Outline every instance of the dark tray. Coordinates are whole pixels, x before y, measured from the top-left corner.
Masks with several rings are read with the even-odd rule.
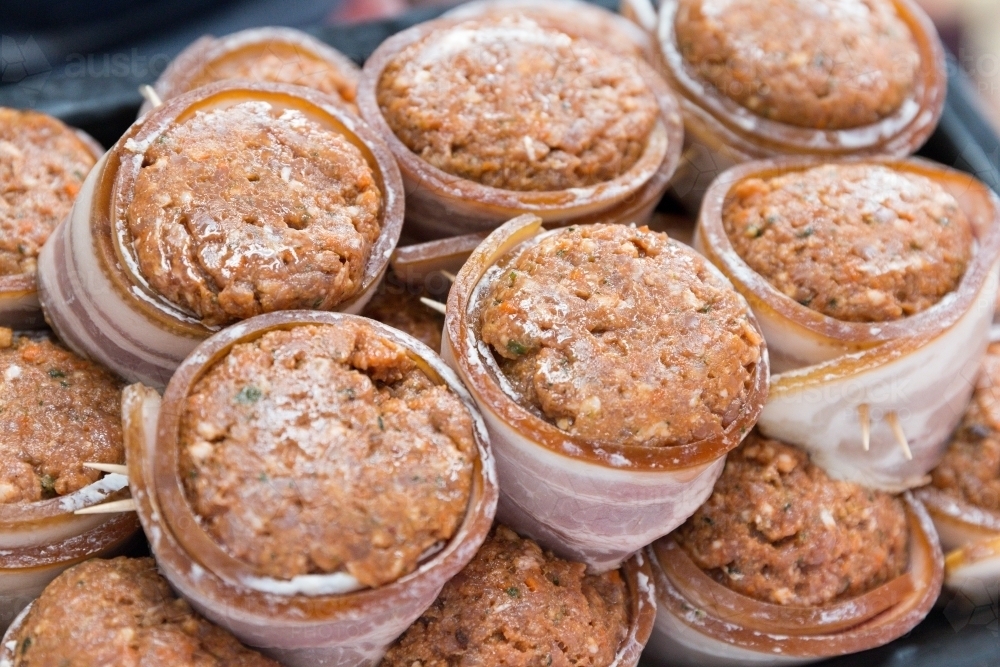
[[[943,597],[940,605],[909,635],[881,648],[824,662],[827,667],[862,665],[866,667],[997,667],[1000,663],[1000,610],[996,605],[975,608],[963,600]],[[87,131],[106,146],[111,145],[130,125],[142,100],[137,91],[139,85],[152,82],[150,77],[130,72],[114,77],[87,77],[62,68],[55,68],[0,87],[0,106],[31,107],[56,116],[68,123]],[[954,60],[950,60],[948,95],[941,124],[918,154],[925,157],[973,174],[1000,194],[1000,139],[980,110],[971,82]],[[309,31],[360,63],[387,37],[410,26],[438,15],[441,10],[430,9],[412,12],[396,19],[351,26],[318,28]],[[613,9],[617,4],[616,0],[600,0],[596,3]],[[677,205],[665,200],[663,208],[673,208]]]

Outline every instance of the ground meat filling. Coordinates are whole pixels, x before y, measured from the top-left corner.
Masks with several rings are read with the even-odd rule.
[[[731,590],[765,602],[797,606],[817,606],[861,595],[903,574],[908,564],[908,536],[906,515],[901,501],[885,493],[872,491],[850,482],[832,480],[799,449],[752,434],[730,456],[709,500],[672,536],[699,567]]]
[[[702,257],[663,234],[617,224],[570,228],[544,238],[507,262],[483,297],[481,341],[490,346],[515,399],[564,430],[594,443],[652,446],[679,445],[719,436],[743,409],[760,355],[761,339],[750,321],[748,307],[731,286],[712,272]]]
[[[245,647],[229,633],[196,614],[184,600],[176,597],[166,580],[159,574],[152,558],[120,558],[110,560],[92,559],[67,570],[49,584],[37,600],[14,638],[14,667],[44,667],[66,665],[114,665],[122,667],[279,667],[277,663]]]
[[[436,31],[402,51],[385,69],[378,84],[378,103],[390,127],[408,148],[442,171],[496,188],[520,191],[552,191],[596,185],[625,174],[640,158],[659,116],[659,105],[631,59],[540,25],[520,15],[475,20]]]
[[[385,667],[502,665],[512,667],[554,666],[608,667],[613,661],[629,627],[627,589],[619,570],[600,575],[587,575],[583,564],[566,561],[540,549],[532,540],[522,539],[506,527],[497,525],[473,560],[454,578],[448,582],[433,605],[392,645],[381,664]]]
[[[266,42],[229,53],[207,64],[187,86],[187,91],[218,81],[240,79],[262,82],[287,83],[299,85],[337,96],[346,101],[353,102],[356,96],[356,81],[338,69],[336,65],[317,57],[308,51],[282,42]]]
[[[208,532],[234,557],[249,564],[262,575],[288,579],[298,575],[347,572],[366,587],[384,585],[415,569],[423,552],[451,538],[463,519],[470,494],[475,453],[471,416],[461,401],[446,386],[434,384],[401,348],[362,323],[344,323],[269,332],[254,342],[238,344],[201,378],[186,401],[180,427],[180,469],[189,502]]]
[[[41,113],[0,107],[0,276],[24,274],[35,275],[38,253],[51,232],[68,214],[86,176],[95,163],[93,152],[73,131],[57,120]]]
[[[989,511],[1000,512],[1000,343],[992,343],[989,348],[979,375],[972,401],[959,427],[954,434],[944,457],[938,467],[932,471],[932,485],[971,504]]]
[[[121,382],[104,369],[73,354],[47,339],[14,338],[10,329],[0,329],[0,481],[0,504],[33,502],[69,494],[97,481],[102,473],[82,467],[84,462],[121,463],[125,460],[121,421]]]
[[[765,179],[749,178],[732,188],[724,205],[722,223],[735,250],[751,268],[769,281],[778,291],[814,310],[841,321],[878,322],[897,320],[926,310],[958,286],[972,255],[973,239],[970,223],[954,197],[928,178],[873,164],[827,165]]]
[[[143,166],[135,182],[134,197],[127,209],[127,225],[140,272],[155,290],[172,303],[197,315],[207,326],[221,325],[267,312],[300,308],[330,310],[359,291],[372,247],[380,233],[381,194],[372,170],[359,149],[344,137],[295,110],[282,110],[260,100],[201,112],[164,133],[145,150]]]
[[[420,297],[430,297],[425,290],[415,290],[390,273],[382,282],[371,300],[362,311],[362,315],[391,326],[416,338],[430,347],[433,351],[440,351],[441,347],[444,316],[421,302]]]
[[[687,65],[700,77],[730,99],[755,114],[771,120],[800,127],[831,130],[854,128],[875,123],[895,113],[912,93],[921,57],[912,33],[889,0],[679,0],[675,24],[676,43]]]

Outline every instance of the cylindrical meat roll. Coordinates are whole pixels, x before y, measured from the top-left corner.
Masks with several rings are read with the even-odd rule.
[[[489,427],[501,484],[500,521],[563,557],[584,562],[596,572],[617,568],[629,555],[677,527],[707,498],[726,456],[752,428],[767,396],[768,361],[765,344],[750,309],[725,278],[697,253],[660,233],[623,225],[590,225],[543,232],[537,218],[525,216],[511,221],[490,235],[462,268],[448,298],[443,354],[472,392]]]
[[[211,83],[236,79],[260,82],[285,83],[304,86],[340,99],[353,108],[360,68],[344,54],[301,31],[284,27],[267,27],[244,30],[218,38],[206,36],[195,41],[177,56],[157,79],[154,89],[160,99],[164,101]],[[140,110],[140,116],[149,111],[152,106],[148,100]]]
[[[801,664],[873,648],[905,635],[927,615],[941,591],[943,559],[934,528],[923,507],[907,494],[899,498],[828,477],[802,450],[754,434],[732,453],[710,499],[679,530],[653,544],[646,552],[652,562],[658,603],[656,624],[644,658],[654,665],[744,666]]]
[[[127,379],[161,387],[196,344],[224,325],[265,312],[305,308],[357,312],[365,305],[383,275],[401,230],[403,210],[401,179],[391,154],[366,125],[322,93],[285,84],[222,82],[176,97],[137,121],[94,170],[68,220],[58,228],[40,256],[39,278],[45,315],[69,347],[104,364]]]
[[[126,476],[116,473],[106,475],[84,464],[123,464],[124,456],[121,420],[121,382],[105,370],[69,352],[47,338],[14,336],[10,329],[0,329],[0,451],[0,629],[7,627],[17,613],[40,593],[47,583],[68,567],[90,557],[115,552],[139,529],[134,515],[76,515],[74,511],[104,502],[128,497]]]
[[[444,19],[421,24],[387,39],[366,62],[357,92],[361,115],[383,136],[399,163],[407,189],[407,222],[409,231],[425,240],[491,230],[520,213],[535,213],[552,225],[592,222],[645,222],[660,199],[679,157],[682,128],[676,101],[666,84],[643,59],[610,51],[602,45],[553,28],[551,22],[515,12],[485,15],[468,20]]]
[[[141,665],[145,667],[178,667],[194,665],[224,665],[228,667],[280,667],[276,662],[243,646],[229,633],[198,616],[183,599],[178,599],[166,580],[158,572],[153,558],[119,558],[109,560],[91,559],[66,571],[50,584],[8,631],[0,645],[0,667],[28,667],[46,665]]]
[[[563,560],[498,523],[473,560],[445,586],[437,600],[390,648],[380,667],[410,667],[415,664],[546,665],[589,665],[593,667],[635,667],[651,631],[655,616],[655,594],[648,560],[639,552],[619,569],[596,575],[586,573],[585,564]]]
[[[655,24],[662,74],[678,94],[685,125],[685,152],[671,188],[695,210],[711,181],[728,167],[751,160],[786,155],[829,157],[849,155],[887,155],[901,157],[913,154],[932,133],[944,108],[947,80],[943,47],[932,22],[913,0],[774,0],[766,3],[750,0],[662,0]],[[648,0],[625,0],[630,7],[645,5],[631,15],[649,15]]]
[[[724,173],[708,192],[699,220],[695,246],[726,274],[751,305],[763,329],[777,374],[772,377],[770,397],[758,423],[764,434],[806,448],[818,464],[834,476],[889,490],[920,486],[943,453],[946,441],[964,411],[988,338],[1000,267],[1000,218],[997,197],[972,176],[916,159],[873,158],[832,161],[785,159],[750,163]]]
[[[955,604],[972,609],[978,606],[998,605],[1000,593],[1000,343],[991,343],[977,380],[972,400],[958,428],[953,434],[942,462],[931,472],[931,484],[915,491],[915,496],[923,503],[934,522],[946,556],[945,586],[950,590]]]
[[[44,327],[44,321],[38,300],[36,274],[39,251],[53,230],[68,214],[87,174],[104,150],[86,134],[67,127],[56,119],[35,111],[0,108],[0,209],[0,326],[26,330]]]
[[[471,559],[490,529],[497,497],[494,466],[483,421],[457,379],[431,350],[411,337],[366,318],[341,314],[300,311],[264,315],[229,328],[200,345],[178,370],[162,399],[153,391],[138,384],[126,389],[125,423],[131,485],[143,525],[163,574],[197,611],[285,665],[376,665],[386,647],[432,603],[443,585]]]

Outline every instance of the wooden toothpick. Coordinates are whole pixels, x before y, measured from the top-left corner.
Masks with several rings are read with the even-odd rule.
[[[429,298],[425,297],[421,297],[420,300],[424,305],[438,312],[443,315],[445,315],[447,310],[445,305],[439,302]]]
[[[74,514],[80,515],[91,514],[105,514],[131,512],[137,509],[134,499],[128,498],[123,500],[114,501],[87,507],[76,510]]]
[[[147,84],[139,87],[139,91],[143,98],[154,108],[161,106],[164,103],[158,94],[152,86]]]
[[[862,404],[857,407],[861,426],[862,440],[863,447],[866,452],[870,450],[870,409],[868,404]]]
[[[888,412],[885,417],[891,428],[895,437],[907,460],[913,460],[913,456],[906,437],[899,420],[898,415],[894,412]]]
[[[125,465],[101,463],[95,463],[90,462],[81,464],[83,467],[108,473],[115,473],[127,476],[128,474],[128,469]]]

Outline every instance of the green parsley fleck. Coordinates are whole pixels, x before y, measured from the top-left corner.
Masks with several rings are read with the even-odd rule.
[[[48,371],[48,375],[53,378],[65,378],[66,376],[64,372],[58,369],[51,369]]]
[[[519,342],[515,340],[508,340],[506,348],[513,354],[520,356],[524,355],[527,351],[527,349],[524,345]]]
[[[513,598],[520,598],[520,592],[519,588],[515,587],[509,587],[506,591],[509,596]]]
[[[236,401],[242,404],[252,404],[257,402],[263,395],[262,391],[258,388],[252,385],[249,385],[242,388],[236,396]]]
[[[378,424],[381,431],[385,431],[385,426],[383,418],[380,414],[378,417]]]

